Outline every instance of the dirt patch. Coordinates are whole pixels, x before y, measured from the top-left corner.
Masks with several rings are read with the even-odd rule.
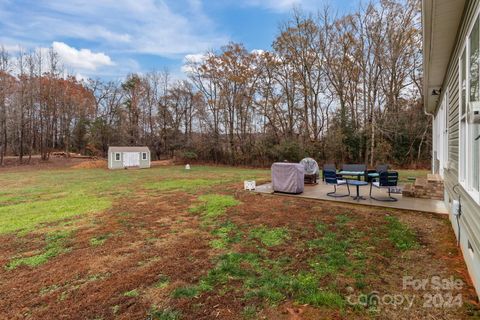
[[[30,318],[35,319],[56,319],[65,318],[74,319],[113,318],[115,309],[125,319],[144,319],[153,302],[160,303],[165,301],[143,301],[142,294],[138,297],[127,297],[123,293],[135,289],[142,293],[148,289],[161,274],[167,275],[172,282],[194,281],[199,274],[210,266],[207,241],[197,241],[202,238],[196,219],[189,214],[185,202],[163,197],[152,198],[148,205],[134,205],[126,201],[98,217],[93,226],[88,224],[75,232],[75,240],[69,252],[53,259],[49,263],[35,268],[21,267],[12,271],[1,268],[0,275],[2,281],[0,285],[0,310],[1,318],[16,319]],[[16,250],[18,243],[10,237],[3,236],[0,261],[5,262]],[[92,246],[90,240],[98,235],[108,235],[108,238],[102,246]],[[39,240],[23,243],[22,251],[37,249]],[[171,221],[168,225],[164,221],[168,217]]]
[[[77,169],[88,169],[103,168],[107,168],[108,165],[107,160],[86,160],[82,162],[73,166],[72,168]]]
[[[274,228],[282,227],[290,229],[290,240],[282,245],[269,249],[268,259],[274,260],[284,257],[295,257],[295,263],[291,264],[291,270],[304,270],[308,268],[308,262],[316,255],[316,251],[300,250],[296,244],[307,242],[314,238],[314,226],[317,221],[327,226],[333,226],[338,216],[346,216],[349,220],[340,232],[359,231],[363,233],[362,237],[374,239],[375,246],[367,249],[372,251],[365,267],[364,274],[368,275],[365,280],[365,289],[350,292],[353,279],[337,274],[334,284],[345,297],[351,294],[358,296],[372,291],[382,297],[391,295],[416,296],[415,303],[410,309],[390,308],[386,306],[373,314],[380,318],[399,319],[424,319],[428,317],[442,319],[466,319],[470,317],[469,308],[477,309],[477,298],[456,245],[447,217],[413,212],[406,212],[328,203],[320,203],[311,201],[256,195],[241,192],[236,195],[245,204],[230,211],[228,219],[241,226],[264,225]],[[285,305],[277,307],[267,307],[256,316],[271,319],[362,319],[371,317],[364,312],[348,309],[341,311],[330,308],[317,308],[288,301]],[[411,288],[403,289],[403,276],[408,276],[414,279],[431,279],[436,276],[442,279],[459,278],[463,284],[461,289],[452,293],[461,296],[462,301],[471,307],[449,308],[424,306],[429,301],[429,297],[435,297],[439,292],[428,287],[424,290],[418,291]],[[375,239],[383,230],[386,216],[394,216],[404,223],[416,233],[419,239],[419,246],[413,250],[398,253],[389,241],[384,238]],[[238,294],[224,298],[216,294],[204,294],[195,302],[209,308],[213,308],[211,313],[201,315],[190,304],[186,313],[195,315],[187,319],[205,319],[216,316],[213,306],[224,305],[225,309],[219,314],[227,319],[234,318],[243,318],[228,315],[228,311],[235,310],[239,314],[246,303],[239,303],[243,297],[234,290]],[[250,252],[255,249],[250,245],[241,242],[235,249],[239,251]],[[325,288],[331,285],[332,279],[328,277],[323,284]],[[448,293],[441,296],[448,300]],[[242,283],[236,289],[241,291]],[[183,304],[179,308],[186,309]]]
[[[174,165],[174,161],[170,159],[166,160],[161,160],[151,161],[151,165],[152,167],[157,166],[169,166]]]
[[[0,166],[0,172],[17,172],[35,170],[65,169],[80,165],[84,162],[91,162],[92,160],[88,159],[74,158],[52,157],[48,160],[42,160],[39,155],[35,155],[30,158],[26,157],[20,162],[17,157],[6,157],[5,160],[4,166]]]

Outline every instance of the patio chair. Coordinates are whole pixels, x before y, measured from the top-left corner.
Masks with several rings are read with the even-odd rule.
[[[377,165],[376,168],[376,172],[380,173],[381,172],[388,171],[389,167],[387,164],[379,164],[381,165]]]
[[[370,198],[371,198],[378,201],[389,202],[394,202],[399,200],[391,196],[391,189],[392,187],[396,187],[398,182],[398,172],[394,171],[380,171],[378,181],[373,181],[370,185]],[[382,199],[376,198],[372,196],[372,189],[373,187],[380,188],[378,189],[383,188],[388,190],[388,198]]]
[[[336,197],[345,197],[350,196],[350,190],[346,180],[339,180],[337,177],[336,171],[330,170],[324,170],[324,176],[326,184],[335,186],[334,187],[334,191],[332,192],[327,193],[327,196]],[[337,191],[337,187],[342,185],[346,185],[347,186],[348,194],[338,194]]]
[[[361,172],[364,174],[357,176],[356,176],[359,181],[362,176],[366,179],[368,178],[367,170],[367,166],[364,164],[343,164],[342,167],[341,171],[354,172]],[[341,177],[341,175],[338,176]]]
[[[325,181],[325,172],[328,171],[332,171],[336,173],[337,169],[336,170],[336,165],[334,164],[325,164],[323,165],[322,176],[322,181]]]
[[[367,170],[367,166],[364,164],[343,164],[342,167],[342,171],[358,171],[358,172],[362,171],[362,172]]]
[[[375,170],[368,170],[366,171],[365,180],[366,181],[370,183],[379,179],[378,178],[376,175],[377,175],[381,172],[388,171],[388,168],[389,166],[385,164],[381,164],[376,166]]]

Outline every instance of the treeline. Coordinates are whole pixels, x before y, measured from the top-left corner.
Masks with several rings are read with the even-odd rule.
[[[77,81],[74,77],[66,76],[55,52],[21,52],[13,56],[4,50],[0,50],[0,164],[5,155],[15,155],[25,162],[25,157],[39,152],[45,160],[53,150],[77,151],[86,154],[105,155],[109,145],[148,145],[156,158],[176,156],[190,160],[213,161],[219,163],[254,165],[266,165],[278,160],[296,161],[309,155],[320,161],[374,163],[385,162],[405,166],[429,164],[431,144],[431,119],[423,113],[422,100],[421,40],[419,0],[385,0],[359,8],[356,13],[335,18],[328,8],[314,15],[295,11],[290,20],[282,25],[270,51],[248,51],[242,44],[230,43],[218,50],[191,57],[184,67],[189,79],[175,82],[167,71],[128,75],[123,82],[106,82],[99,80]]]

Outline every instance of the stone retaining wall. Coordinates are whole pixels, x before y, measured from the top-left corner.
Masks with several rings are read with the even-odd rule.
[[[440,175],[436,174],[428,174],[426,178],[416,178],[415,184],[407,184],[404,188],[402,194],[405,197],[410,197],[427,199],[444,200],[444,184],[443,180]]]

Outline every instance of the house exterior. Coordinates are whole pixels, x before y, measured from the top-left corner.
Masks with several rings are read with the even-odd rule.
[[[151,162],[151,156],[150,151],[148,147],[115,147],[113,146],[108,148],[108,168],[111,169],[138,168],[150,168]]]
[[[480,140],[480,60],[480,0],[422,0],[422,12],[424,43],[424,95],[425,111],[433,116],[433,170],[443,177],[445,185],[445,201],[450,213],[450,219],[471,277],[478,294],[480,295]],[[455,214],[459,197],[461,205],[460,216]]]

